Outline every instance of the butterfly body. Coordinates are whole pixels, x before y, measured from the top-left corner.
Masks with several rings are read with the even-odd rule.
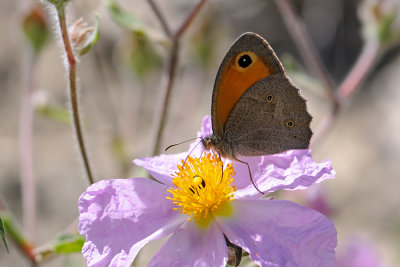
[[[219,69],[214,86],[211,109],[213,134],[202,139],[202,144],[205,149],[214,151],[222,156],[233,159],[237,159],[237,155],[251,156],[273,154],[292,149],[303,149],[308,147],[312,133],[310,127],[311,117],[306,108],[305,100],[301,96],[297,87],[289,80],[279,60],[270,46],[262,37],[253,33],[245,33],[238,38],[227,53]]]

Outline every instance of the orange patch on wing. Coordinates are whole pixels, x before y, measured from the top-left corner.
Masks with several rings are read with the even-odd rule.
[[[224,128],[229,115],[234,106],[241,96],[250,87],[256,82],[272,74],[267,65],[261,60],[257,59],[252,65],[245,69],[239,69],[240,67],[236,65],[236,60],[232,60],[232,61],[228,66],[225,71],[221,76],[220,87],[218,91],[217,104],[216,102],[217,107],[216,114],[223,128]]]

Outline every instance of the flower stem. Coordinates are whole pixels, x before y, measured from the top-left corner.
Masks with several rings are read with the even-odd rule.
[[[318,143],[327,132],[332,128],[336,121],[339,110],[339,106],[347,99],[358,89],[377,61],[380,54],[381,48],[379,40],[372,38],[367,39],[362,51],[353,67],[350,72],[338,88],[336,92],[336,97],[338,100],[338,106],[334,106],[330,113],[324,120],[321,124],[318,130],[314,136],[313,135],[312,144],[314,146]]]
[[[155,133],[155,137],[153,138],[152,151],[152,155],[156,155],[158,153],[161,143],[163,133],[165,128],[166,120],[170,99],[171,94],[175,79],[178,59],[178,52],[179,42],[178,40],[174,40],[169,56],[168,63],[168,70],[163,79],[165,85],[161,87],[160,94],[160,98],[158,108],[154,122],[155,123],[153,128]]]
[[[308,65],[309,69],[315,74],[324,85],[327,90],[328,95],[333,103],[337,101],[334,93],[335,91],[335,87],[321,59],[310,38],[303,21],[301,19],[295,12],[290,0],[274,0],[280,12],[289,32],[297,45],[304,62]]]
[[[331,109],[329,113],[324,119],[316,133],[312,139],[311,145],[315,146],[334,124],[337,119],[342,104],[360,85],[366,76],[375,64],[380,52],[380,45],[379,40],[372,38],[367,39],[361,54],[358,58],[356,63],[348,75],[337,89],[332,82],[324,65],[320,59],[306,30],[304,23],[295,12],[290,0],[274,0],[279,9],[290,33],[297,44],[304,61],[319,79],[323,83],[331,103]]]
[[[155,114],[153,129],[153,137],[151,149],[151,154],[156,155],[159,150],[166,122],[171,92],[174,84],[178,62],[178,57],[180,38],[191,24],[196,15],[198,14],[202,6],[205,4],[206,0],[200,0],[186,18],[173,36],[163,14],[154,1],[148,0],[152,8],[160,22],[165,32],[172,41],[172,46],[169,55],[167,72],[163,82],[164,86],[161,87],[160,92],[160,99],[158,109]]]
[[[60,6],[56,6],[57,13],[63,42],[67,58],[68,81],[69,83],[70,97],[73,122],[80,152],[83,161],[86,174],[90,184],[94,184],[94,181],[90,167],[89,161],[85,147],[85,143],[81,126],[79,111],[79,106],[77,94],[76,67],[76,60],[71,46],[66,23],[65,14],[65,9],[64,5]]]
[[[23,227],[30,241],[34,242],[36,230],[36,199],[33,169],[32,148],[33,122],[33,118],[32,95],[34,91],[34,73],[37,56],[34,52],[30,52],[28,58],[26,77],[26,87],[22,95],[22,99],[20,115],[19,138],[21,167],[20,167],[22,199]]]
[[[360,85],[375,64],[379,56],[380,52],[380,43],[378,39],[372,38],[368,38],[355,64],[348,75],[344,80],[339,87],[337,92],[339,99],[345,99],[349,97]]]
[[[168,38],[172,38],[173,37],[169,26],[166,20],[164,15],[161,11],[156,3],[152,0],[148,0],[149,3],[151,8],[152,8],[164,31]]]

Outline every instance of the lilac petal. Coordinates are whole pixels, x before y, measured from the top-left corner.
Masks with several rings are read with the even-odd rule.
[[[132,263],[138,252],[148,241],[166,236],[176,230],[186,219],[179,212],[174,210],[172,202],[167,200],[167,187],[151,180],[143,178],[104,180],[90,186],[79,198],[79,233],[84,235],[86,240],[82,250],[83,255],[87,260],[88,266],[128,266]]]
[[[211,118],[208,114],[203,118],[201,128],[199,132],[197,132],[197,140],[191,143],[188,152],[189,155],[193,157],[199,157],[206,151],[201,142],[202,139],[208,136],[212,135],[213,131],[212,130]]]
[[[379,254],[376,247],[374,247],[372,243],[366,240],[354,237],[353,237],[348,244],[344,247],[338,247],[342,248],[337,254],[336,267],[343,267],[341,266],[350,267],[360,267],[358,266],[367,267],[385,267],[387,266]]]
[[[216,224],[214,222],[208,229],[200,229],[195,222],[190,221],[176,231],[168,240],[160,250],[153,258],[149,264],[148,267],[159,266],[226,266],[228,255],[227,246],[223,234]]]
[[[181,164],[181,161],[187,157],[187,153],[181,153],[177,154],[169,154],[167,155],[163,154],[158,156],[152,157],[147,157],[133,160],[133,163],[144,168],[156,179],[160,182],[168,186],[172,186],[172,181],[171,176],[174,172],[178,170],[177,168],[177,164]]]
[[[171,186],[172,184],[171,174],[178,170],[177,168],[177,164],[181,164],[182,160],[186,159],[189,154],[192,157],[200,157],[204,151],[203,147],[200,140],[196,140],[191,144],[188,152],[181,153],[177,154],[163,154],[158,156],[152,157],[147,157],[133,160],[133,163],[144,168],[156,179],[163,184]],[[201,131],[196,135],[200,138],[204,138],[212,133],[210,116],[205,116],[202,124]]]
[[[197,136],[203,138],[212,135],[213,131],[212,130],[212,126],[211,117],[208,115],[207,115],[203,118],[202,123],[202,124],[200,132],[198,132]]]
[[[249,163],[253,179],[260,190],[265,193],[272,192],[279,190],[293,190],[304,189],[314,184],[319,183],[327,179],[333,179],[336,172],[332,169],[331,160],[326,160],[320,163],[314,162],[312,158],[310,149],[305,150],[289,150],[278,154],[255,157],[239,157],[239,159]],[[234,168],[236,173],[235,178],[235,185],[238,190],[235,195],[239,198],[246,197],[259,196],[259,194],[255,189],[250,180],[247,166],[239,162],[234,162]]]
[[[333,266],[335,262],[335,255],[334,250],[337,243],[337,234],[335,229],[333,223],[321,214],[315,211],[288,201],[280,200],[236,200],[232,202],[236,216],[232,218],[217,217],[217,221],[224,233],[231,242],[241,247],[250,253],[250,258],[261,266],[293,266],[322,267]]]

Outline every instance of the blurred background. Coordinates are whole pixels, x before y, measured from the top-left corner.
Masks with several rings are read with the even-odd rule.
[[[398,0],[367,1],[355,0],[292,0],[292,4],[302,19],[310,37],[337,89],[352,69],[367,43],[378,43],[377,48],[370,56],[373,62],[360,65],[372,68],[355,92],[342,100],[334,123],[313,147],[313,157],[318,162],[330,157],[337,174],[335,180],[327,181],[304,192],[286,192],[278,195],[316,208],[323,212],[334,222],[338,232],[338,266],[356,266],[348,263],[361,255],[367,256],[366,262],[377,264],[360,266],[400,266],[400,138],[397,132],[400,128],[400,67],[399,46],[400,20]],[[21,230],[23,226],[21,171],[21,155],[27,148],[20,145],[24,107],[31,103],[34,110],[33,117],[32,150],[34,187],[36,191],[36,225],[34,230],[27,234],[27,238],[42,249],[48,247],[63,232],[75,232],[78,214],[77,199],[88,186],[73,133],[69,112],[67,85],[62,46],[52,7],[32,0],[0,1],[0,196]],[[96,13],[100,19],[100,37],[89,53],[80,58],[78,68],[81,111],[88,152],[96,180],[142,176],[146,173],[131,163],[134,158],[150,156],[155,112],[160,108],[160,90],[165,84],[168,57],[171,45],[148,2],[144,0],[92,1],[69,1],[67,12],[69,26],[82,17],[91,27],[96,24]],[[324,85],[307,66],[274,1],[270,0],[209,0],[203,7],[181,39],[176,77],[166,118],[166,127],[161,144],[162,150],[169,145],[195,137],[203,117],[210,112],[212,88],[219,65],[233,41],[243,32],[250,31],[260,34],[271,44],[293,81],[301,88],[313,117],[312,128],[316,135],[333,108]],[[196,5],[196,0],[156,1],[173,31],[177,29]],[[9,255],[0,244],[0,266],[31,266],[29,261],[9,237]],[[85,262],[79,253],[58,256],[46,262],[42,266],[84,266]],[[145,249],[136,266],[143,266],[156,251],[158,243]],[[39,31],[30,39],[29,26],[33,23],[39,24]],[[170,149],[169,154],[185,151],[188,146],[182,145]],[[353,256],[346,262],[348,252]]]

